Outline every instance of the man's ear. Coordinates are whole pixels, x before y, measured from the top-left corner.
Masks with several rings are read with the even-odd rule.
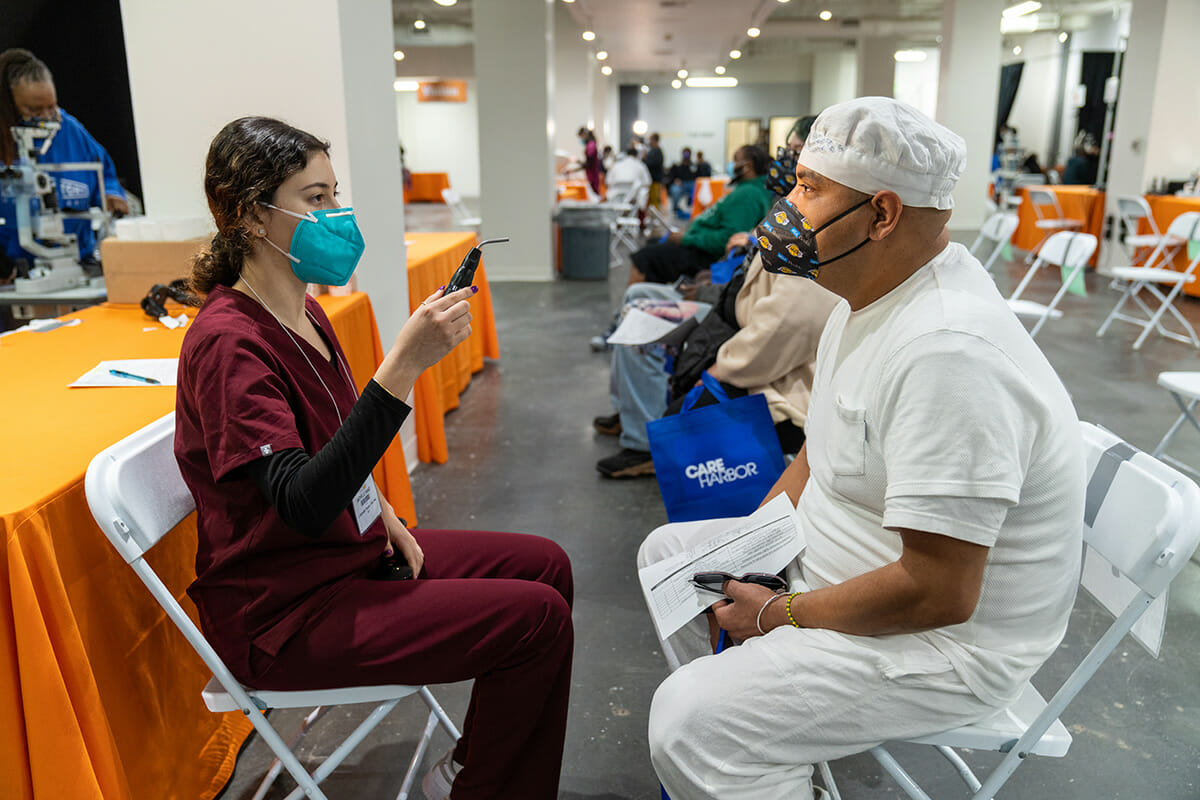
[[[871,225],[870,235],[872,239],[879,240],[883,239],[890,235],[897,225],[903,210],[903,204],[896,193],[885,190],[875,194],[871,201],[870,206],[875,215]]]

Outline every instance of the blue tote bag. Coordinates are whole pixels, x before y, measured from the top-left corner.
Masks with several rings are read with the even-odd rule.
[[[765,398],[757,394],[731,399],[711,374],[703,373],[701,386],[694,387],[686,397],[680,413],[646,423],[649,443],[657,478],[669,519],[673,522],[746,515],[755,510],[782,473],[784,465],[783,455]],[[720,402],[705,407],[692,408],[705,387]]]

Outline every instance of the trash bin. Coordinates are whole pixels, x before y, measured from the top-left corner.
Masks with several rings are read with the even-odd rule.
[[[560,228],[561,266],[562,276],[567,279],[590,280],[607,280],[609,268],[609,247],[612,212],[590,203],[572,204],[560,203],[555,215],[555,220]]]

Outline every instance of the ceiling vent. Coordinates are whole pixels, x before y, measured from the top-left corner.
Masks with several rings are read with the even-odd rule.
[[[684,8],[689,4],[689,0],[660,0],[659,4],[661,8],[667,9],[680,8]]]

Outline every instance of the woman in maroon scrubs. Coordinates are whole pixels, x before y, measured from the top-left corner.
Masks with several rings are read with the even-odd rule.
[[[430,798],[556,798],[561,763],[573,646],[571,569],[565,552],[548,539],[520,534],[460,531],[408,530],[374,486],[370,473],[411,409],[404,402],[418,376],[470,333],[469,288],[444,297],[436,291],[411,316],[360,397],[355,390],[343,352],[321,307],[305,293],[307,282],[342,285],[349,279],[364,246],[351,209],[339,209],[327,143],[275,119],[248,117],[230,123],[215,137],[206,159],[205,191],[219,233],[193,267],[192,288],[206,299],[184,340],[179,367],[175,453],[198,510],[197,581],[189,588],[206,635],[240,682],[259,689],[327,688],[369,684],[427,684],[476,680],[460,740],[424,780]]]

